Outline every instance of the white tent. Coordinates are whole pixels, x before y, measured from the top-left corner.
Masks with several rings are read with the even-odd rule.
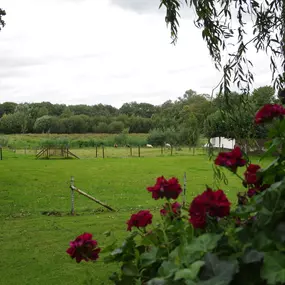
[[[222,137],[215,137],[210,139],[210,143],[213,148],[219,148],[230,149],[234,149],[235,143],[236,145],[235,139],[230,139]],[[208,144],[206,144],[205,147],[208,147]]]

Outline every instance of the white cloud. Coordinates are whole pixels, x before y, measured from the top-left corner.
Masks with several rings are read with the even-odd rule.
[[[103,103],[118,106],[129,101],[147,102],[158,104],[182,95],[184,91],[190,88],[201,93],[211,93],[212,88],[219,82],[220,75],[215,69],[201,36],[201,32],[194,27],[193,21],[188,18],[181,20],[181,27],[179,31],[179,40],[176,46],[170,45],[170,34],[164,22],[164,14],[157,10],[154,0],[143,1],[107,0],[2,0],[1,5],[7,12],[5,19],[7,25],[0,33],[0,101],[32,102],[47,101],[58,103],[76,104],[80,103],[91,104]],[[268,61],[264,55],[258,55],[251,50],[251,58],[255,66],[256,86],[269,84],[271,78]]]

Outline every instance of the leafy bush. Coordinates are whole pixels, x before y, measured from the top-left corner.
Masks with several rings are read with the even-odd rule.
[[[157,129],[155,129],[150,132],[148,137],[147,139],[147,143],[148,143],[155,146],[161,146],[165,144],[166,139],[166,135],[164,131]]]
[[[128,135],[126,133],[122,133],[120,134],[116,136],[115,135],[114,142],[115,144],[120,145],[126,145],[128,140]]]
[[[137,137],[133,136],[134,137],[128,137],[128,141],[127,141],[129,145],[136,146],[143,146],[147,144],[147,139],[141,137]]]
[[[40,141],[40,147],[46,148],[49,147],[49,148],[56,147],[60,148],[63,147],[63,148],[68,147],[70,143],[68,139],[66,138],[57,138],[55,139],[45,139]]]
[[[111,133],[121,133],[123,131],[124,127],[124,123],[119,121],[115,121],[111,123],[110,124],[108,127],[108,132]]]
[[[7,146],[9,142],[8,138],[4,137],[5,136],[0,136],[0,146],[3,146],[1,147],[6,146]]]
[[[247,156],[236,146],[233,151],[220,153],[215,160],[215,176],[218,182],[226,178],[221,169],[226,169],[241,179],[241,185],[247,189],[238,194],[238,204],[232,206],[222,189],[213,190],[207,186],[205,191],[193,199],[188,209],[175,201],[183,191],[176,177],[168,180],[163,177],[158,178],[155,185],[147,188],[154,200],[165,199],[160,211],[161,223],[153,223],[153,216],[150,211],[144,210],[132,215],[127,222],[127,230],[131,232],[120,247],[110,232],[106,234],[110,241],[109,245],[100,248],[90,234],[85,233],[71,242],[67,253],[78,262],[82,260],[98,260],[100,251],[108,254],[103,261],[107,264],[113,262],[121,265],[121,272],[115,272],[110,278],[114,283],[127,285],[138,284],[156,285],[161,284],[168,285],[172,284],[199,285],[278,285],[285,284],[285,188],[285,119],[285,110],[282,106],[274,105],[267,105],[256,114],[256,124],[262,124],[273,121],[273,126],[269,132],[268,150],[265,155],[270,156],[274,152],[278,152],[279,156],[263,169],[258,165],[252,164]],[[239,174],[239,168],[246,166],[243,176]]]

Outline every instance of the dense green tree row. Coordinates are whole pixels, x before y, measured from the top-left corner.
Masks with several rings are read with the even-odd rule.
[[[157,140],[159,132],[168,133],[175,132],[182,142],[194,144],[201,133],[208,137],[224,136],[229,137],[263,137],[263,130],[253,128],[253,117],[257,109],[266,103],[272,103],[276,101],[273,88],[266,86],[254,90],[252,94],[244,96],[238,93],[231,93],[229,97],[218,96],[212,99],[206,94],[198,94],[192,90],[187,90],[183,96],[174,101],[167,101],[158,106],[147,103],[139,103],[133,102],[124,104],[118,109],[112,106],[100,104],[92,106],[84,105],[77,105],[69,106],[62,104],[51,104],[50,102],[17,104],[12,102],[6,102],[0,105],[0,132],[7,133],[119,133],[127,129],[129,133],[147,133],[153,130]],[[168,135],[168,141],[174,140]]]

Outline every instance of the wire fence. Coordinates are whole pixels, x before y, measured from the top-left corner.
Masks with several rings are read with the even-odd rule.
[[[71,149],[73,153],[81,159],[108,158],[120,158],[143,157],[147,157],[170,156],[183,156],[204,155],[208,154],[208,148],[199,147],[177,146],[168,148],[164,147],[155,147],[151,148],[138,146],[124,147],[103,147],[75,148]],[[32,148],[27,147],[25,148],[6,148],[4,149],[16,154],[23,155],[32,156],[36,157],[36,156],[41,150],[41,148],[34,147]],[[54,156],[51,156],[51,158],[60,158],[60,155],[55,154]]]

